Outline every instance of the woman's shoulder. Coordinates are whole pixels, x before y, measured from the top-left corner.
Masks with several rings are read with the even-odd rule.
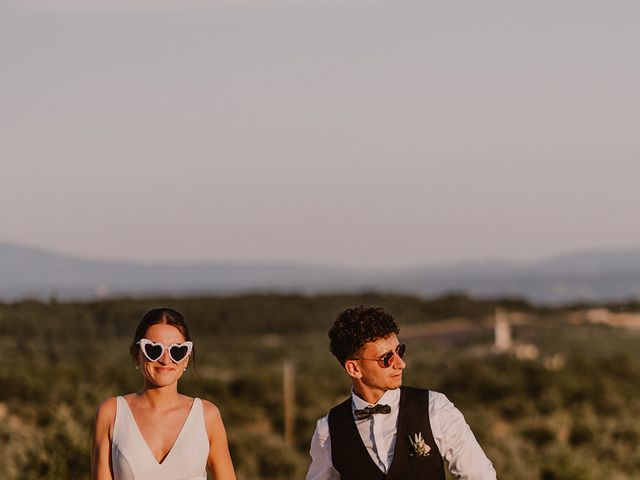
[[[219,408],[211,402],[205,399],[201,399],[203,409],[204,413],[205,419],[210,420],[215,420],[221,417]]]
[[[95,433],[97,436],[108,435],[109,439],[111,436],[116,415],[117,405],[117,397],[110,397],[100,403],[96,409],[95,422]]]
[[[213,403],[205,399],[201,399],[204,419],[207,430],[210,432],[216,431],[222,427],[223,429],[223,423],[221,414],[219,408]]]
[[[185,405],[190,405],[199,400],[201,403],[204,416],[206,421],[215,419],[216,417],[220,417],[220,413],[218,407],[214,404],[208,400],[197,397],[191,397],[186,395],[180,394],[180,401]]]
[[[205,399],[201,399],[202,404],[205,427],[210,440],[217,438],[226,438],[226,433],[220,410],[215,404]]]
[[[114,417],[117,409],[117,397],[111,397],[104,400],[97,406],[96,413],[97,417]]]

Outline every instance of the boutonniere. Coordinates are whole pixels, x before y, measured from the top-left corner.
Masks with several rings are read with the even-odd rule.
[[[424,440],[422,436],[421,432],[414,434],[414,437],[409,436],[410,443],[412,448],[411,456],[425,457],[430,454],[431,448]]]

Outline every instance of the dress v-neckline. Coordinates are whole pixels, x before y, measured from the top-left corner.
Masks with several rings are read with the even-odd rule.
[[[144,437],[134,416],[133,412],[126,399],[122,397],[140,439],[145,446],[150,456],[157,466],[163,466],[167,461],[174,450],[174,448],[180,439],[185,428],[193,412],[196,401],[196,398],[193,399],[189,412],[182,425],[168,452],[160,461],[156,458]]]

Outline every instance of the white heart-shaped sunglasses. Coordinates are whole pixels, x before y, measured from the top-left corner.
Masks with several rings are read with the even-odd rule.
[[[167,346],[159,342],[154,342],[145,338],[143,338],[137,342],[140,347],[144,355],[149,361],[154,362],[159,360],[167,349],[169,353],[169,356],[174,363],[178,363],[188,356],[191,352],[194,344],[190,341],[186,341],[181,343],[177,343]]]

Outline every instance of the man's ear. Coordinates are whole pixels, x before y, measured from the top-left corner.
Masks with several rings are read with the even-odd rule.
[[[347,360],[344,365],[344,367],[348,375],[353,378],[360,379],[362,376],[362,372],[361,372],[359,364],[354,360]]]

